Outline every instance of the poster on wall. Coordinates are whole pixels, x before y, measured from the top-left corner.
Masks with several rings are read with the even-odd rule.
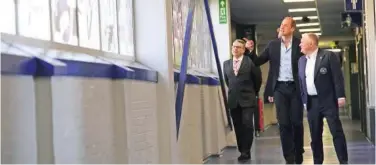
[[[81,47],[85,47],[95,49],[100,49],[100,38],[99,23],[99,19],[98,0],[78,0],[78,15],[79,23],[78,28],[79,26],[79,44]]]
[[[76,0],[51,0],[52,18],[53,40],[56,42],[73,45],[77,45],[78,43],[77,31],[77,27],[76,6]],[[40,0],[35,0],[38,1]]]
[[[117,12],[116,4],[116,0],[100,0],[101,28],[102,46],[102,50],[105,51],[114,53],[118,53],[118,35],[117,30],[118,32],[117,25],[117,15],[116,10]]]
[[[27,37],[44,40],[49,40],[51,39],[50,34],[50,27],[49,0],[18,0],[18,26],[19,34],[22,36]]]
[[[0,28],[2,33],[15,34],[16,34],[16,30],[15,7],[15,1],[13,0],[2,0],[2,4],[0,5],[0,9],[2,17],[1,28]]]

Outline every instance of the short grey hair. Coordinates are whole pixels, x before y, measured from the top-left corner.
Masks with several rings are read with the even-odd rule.
[[[301,36],[307,36],[313,43],[313,45],[314,43],[317,47],[319,43],[319,37],[314,33],[305,33]]]

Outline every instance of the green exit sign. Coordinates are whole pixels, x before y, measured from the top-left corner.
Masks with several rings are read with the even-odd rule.
[[[226,24],[227,22],[227,9],[226,0],[219,0],[219,23],[222,24]]]

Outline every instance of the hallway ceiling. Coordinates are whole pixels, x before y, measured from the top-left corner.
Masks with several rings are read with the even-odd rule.
[[[309,2],[303,2],[285,3],[284,0],[231,0],[230,2],[232,21],[242,24],[256,24],[257,36],[260,44],[264,44],[276,37],[276,30],[284,17],[287,16],[299,17],[304,16],[318,16],[319,19],[311,19],[310,23],[320,22],[321,27],[321,39],[328,38],[326,39],[341,40],[348,40],[351,36],[351,31],[348,29],[341,29],[341,14],[344,10],[344,0],[317,0]],[[316,11],[304,12],[290,12],[287,10],[296,8],[318,8],[317,13]],[[307,27],[298,27],[298,29],[307,28],[320,28],[320,26],[311,26]],[[300,20],[297,20],[297,24],[304,23]]]

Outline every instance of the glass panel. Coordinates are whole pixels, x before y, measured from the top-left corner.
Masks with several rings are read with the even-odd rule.
[[[191,68],[206,69],[204,70],[211,69],[211,64],[212,48],[210,35],[208,23],[205,10],[204,3],[203,1],[196,1],[195,13],[192,31],[190,50],[190,54],[189,59],[190,65],[187,65]]]
[[[211,41],[206,14],[203,1],[177,0],[176,0],[172,2],[173,4],[173,33],[174,55],[174,63],[176,67],[180,66],[182,53],[187,16],[189,8],[189,3],[195,3],[195,11],[193,23],[192,27],[192,31],[190,45],[190,54],[188,58],[188,67],[190,68],[210,70],[211,68],[211,64],[212,48]]]
[[[12,34],[16,34],[16,30],[15,8],[15,0],[2,0],[2,2],[0,8],[0,12],[2,16],[1,28],[1,32]]]
[[[100,38],[99,23],[99,19],[98,0],[78,0],[78,7],[79,29],[79,36],[80,46],[83,47],[91,48],[96,49],[100,49]]]
[[[102,45],[102,50],[114,53],[118,53],[118,41],[117,26],[116,5],[116,0],[100,0],[101,27]]]
[[[18,0],[18,26],[20,35],[22,36],[45,40],[50,40],[50,26],[49,1],[47,0]]]
[[[189,6],[189,0],[174,0],[172,5],[173,9],[172,12],[173,16],[173,50],[174,53],[173,56],[175,66],[180,66],[181,62],[181,58],[183,50],[182,51],[185,29],[185,23],[187,18],[187,14]]]
[[[133,30],[133,10],[132,6],[133,0],[118,0],[118,12],[119,22],[118,20],[119,26],[119,40],[120,54],[125,55],[129,55],[133,56],[134,55]]]
[[[77,31],[77,27],[76,6],[76,1],[74,0],[51,0],[52,14],[52,18],[53,38],[55,42],[56,42],[73,45],[77,45],[78,43]]]

